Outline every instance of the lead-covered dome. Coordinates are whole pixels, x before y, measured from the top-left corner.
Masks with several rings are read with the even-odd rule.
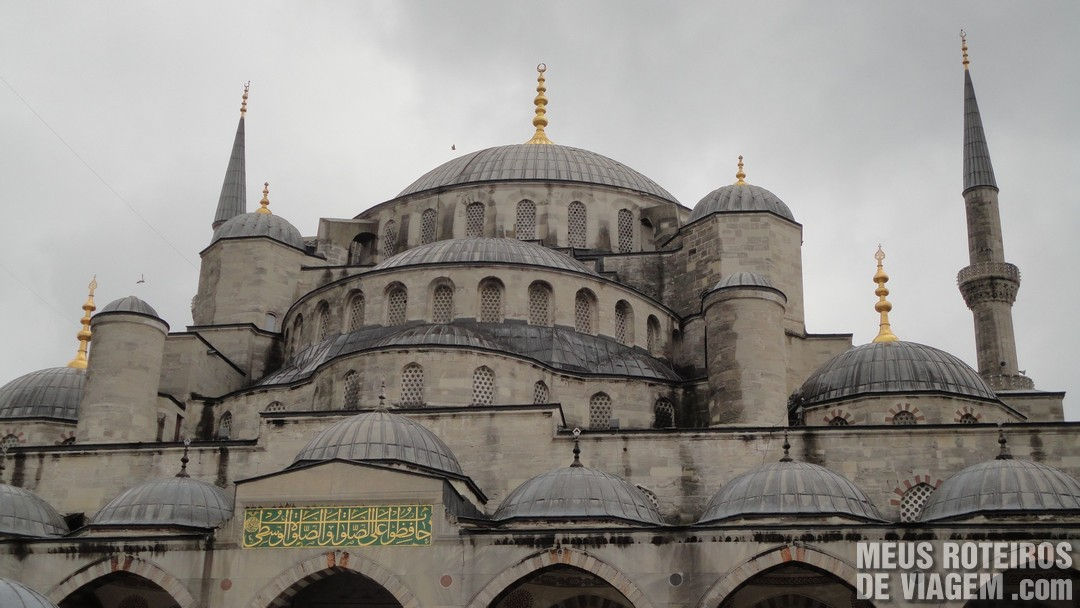
[[[50,504],[29,490],[5,484],[0,484],[0,536],[53,537],[65,535],[69,530],[64,520]],[[8,606],[1,601],[0,606]]]
[[[537,244],[516,239],[478,237],[442,240],[412,248],[389,258],[376,265],[373,270],[430,264],[493,263],[516,264],[552,268],[595,275],[596,273],[577,260],[564,253]]]
[[[897,341],[863,344],[836,356],[810,375],[799,390],[795,403],[803,407],[859,395],[883,393],[937,392],[989,401],[998,401],[995,393],[977,372],[955,356],[935,348],[912,342]]]
[[[500,345],[479,333],[459,324],[426,324],[408,328],[398,333],[387,336],[374,343],[375,347],[413,345],[433,345],[460,346],[498,350],[503,350]]]
[[[448,446],[431,431],[422,425],[404,416],[383,410],[378,410],[355,415],[337,422],[319,433],[297,454],[293,465],[338,459],[357,461],[393,462],[416,465],[437,471],[463,476],[463,471],[456,457]]]
[[[0,387],[0,419],[25,418],[52,418],[75,422],[78,417],[78,406],[82,396],[86,379],[86,370],[67,367],[54,367],[28,373],[15,379]]]
[[[582,466],[570,466],[538,475],[524,482],[508,495],[492,517],[497,521],[517,519],[534,520],[548,519],[567,520],[619,520],[632,523],[651,525],[660,525],[664,523],[658,511],[641,489],[622,478],[611,474]]]
[[[711,523],[744,518],[800,516],[840,516],[866,521],[882,521],[881,517],[874,505],[858,486],[844,477],[824,467],[810,463],[787,460],[768,464],[738,476],[727,483],[712,497],[698,523]]]
[[[211,244],[223,239],[253,237],[266,237],[295,248],[303,250],[305,246],[301,235],[298,229],[285,219],[277,215],[269,213],[250,212],[233,217],[214,230]]]
[[[112,312],[118,312],[142,314],[160,318],[156,310],[143,300],[133,295],[117,299],[105,305],[97,314],[102,314]]]
[[[91,525],[124,526],[177,526],[209,529],[218,527],[233,516],[233,503],[222,489],[214,485],[188,477],[177,476],[145,482],[126,490],[105,505],[91,520]]]
[[[786,204],[777,196],[764,188],[755,185],[743,183],[723,186],[711,192],[701,199],[694,207],[688,221],[692,222],[713,213],[759,211],[769,212],[791,221],[795,221],[793,214]]]
[[[57,606],[41,594],[21,583],[0,577],[0,606],[7,608],[57,608]]]
[[[568,182],[603,185],[622,188],[657,197],[674,203],[678,202],[671,194],[647,177],[623,164],[602,155],[582,149],[559,145],[516,144],[494,147],[467,154],[447,162],[423,175],[399,193],[398,197],[460,185],[506,181]]]
[[[920,520],[927,521],[950,519],[980,515],[1009,514],[1059,515],[1065,512],[1080,514],[1080,482],[1071,476],[1055,468],[1024,459],[1001,458],[968,466],[948,478],[930,496],[920,514]]]

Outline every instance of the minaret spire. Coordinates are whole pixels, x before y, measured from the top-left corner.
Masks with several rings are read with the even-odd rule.
[[[992,166],[987,142],[983,127],[969,68],[969,61],[967,52],[966,33],[961,32],[965,84],[964,111],[964,153],[963,164],[965,193],[970,188],[983,186],[998,189]]]
[[[534,100],[535,110],[535,115],[532,122],[536,130],[533,136],[526,144],[554,144],[546,135],[545,129],[548,124],[548,120],[546,117],[546,107],[548,100],[545,94],[546,92],[544,73],[548,69],[545,63],[539,63],[536,69],[538,73],[537,82],[537,95]]]
[[[244,85],[242,98],[241,113],[233,143],[231,154],[220,195],[212,227],[214,229],[233,217],[246,213],[245,121],[250,84],[250,81]]]
[[[88,364],[87,352],[89,343],[92,337],[90,326],[91,318],[92,313],[97,309],[94,300],[94,293],[97,286],[95,274],[88,286],[88,297],[82,307],[84,314],[81,320],[81,328],[77,335],[79,346],[75,358],[67,364],[67,367],[78,369],[86,369]]]
[[[880,244],[874,256],[877,261],[877,269],[873,279],[877,286],[875,293],[880,299],[875,305],[875,310],[880,313],[879,332],[872,342],[895,342],[900,339],[892,332],[888,314],[892,310],[892,305],[886,298],[890,292],[884,285],[889,279],[883,268],[883,262],[885,254]]]

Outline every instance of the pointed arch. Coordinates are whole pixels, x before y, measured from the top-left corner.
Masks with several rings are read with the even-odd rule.
[[[265,585],[247,602],[246,608],[285,608],[294,596],[308,586],[336,572],[350,572],[362,575],[379,585],[392,595],[405,608],[420,608],[420,603],[416,597],[400,578],[380,564],[359,554],[352,554],[339,550],[318,555],[298,562]]]
[[[832,574],[849,586],[855,587],[857,571],[852,565],[837,557],[816,549],[799,545],[782,545],[765,551],[720,575],[698,602],[698,608],[714,608],[744,583],[756,575],[780,565],[791,562],[809,565]]]
[[[87,565],[68,576],[50,590],[46,595],[54,604],[58,604],[87,584],[114,573],[123,572],[133,574],[156,584],[171,596],[179,608],[198,608],[198,604],[188,588],[175,577],[154,563],[136,556],[119,554],[106,557]]]

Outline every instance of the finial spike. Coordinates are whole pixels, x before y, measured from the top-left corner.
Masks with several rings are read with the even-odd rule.
[[[382,410],[387,410],[386,399],[386,383],[384,378],[381,382],[380,386],[380,390],[378,398],[379,402],[377,408],[377,409]]]
[[[995,459],[1004,460],[1012,459],[1012,456],[1009,451],[1006,437],[1004,433],[1002,423],[998,423],[999,437],[998,436],[999,454]]]
[[[548,100],[545,94],[546,92],[544,73],[548,69],[545,63],[539,63],[536,69],[538,73],[537,82],[537,95],[534,99],[535,113],[532,123],[536,129],[533,137],[525,144],[554,144],[546,135],[545,129],[548,124],[548,120],[546,117],[546,107]]]
[[[739,154],[738,159],[738,169],[736,175],[736,180],[735,185],[746,185],[745,179],[746,175],[744,171],[743,156]]]
[[[84,314],[81,320],[81,328],[77,335],[77,339],[79,343],[78,349],[76,355],[67,365],[67,367],[78,369],[86,369],[88,364],[88,359],[87,354],[89,342],[91,341],[92,335],[90,328],[91,315],[97,309],[94,300],[94,293],[97,287],[96,278],[96,273],[88,286],[88,297],[82,307]]]
[[[260,201],[260,207],[256,211],[257,213],[268,214],[273,213],[268,209],[269,201],[268,197],[269,189],[269,183],[264,181],[264,188],[262,192],[263,195]]]
[[[181,460],[181,470],[177,473],[176,477],[187,478],[191,476],[187,472],[187,465],[189,462],[189,447],[191,443],[191,439],[185,438],[183,442],[184,446],[183,454]]]
[[[962,63],[965,70],[967,70],[969,66],[968,48],[966,40],[966,33],[963,29],[960,31],[960,35],[962,43]]]
[[[573,467],[584,467],[580,461],[580,454],[579,437],[581,433],[581,428],[574,428],[572,433],[574,438],[574,444],[573,453],[574,459],[570,466]]]
[[[243,91],[242,99],[241,112],[242,118],[246,116],[247,106],[247,102],[249,95],[249,89],[252,82],[248,81],[244,84]]]
[[[784,433],[784,442],[782,446],[784,452],[780,462],[790,462],[793,460],[790,456],[790,445],[787,430]]]
[[[878,285],[874,295],[879,296],[879,300],[875,305],[875,310],[880,313],[879,332],[872,342],[895,342],[900,339],[892,332],[888,314],[893,307],[886,297],[890,293],[884,284],[890,279],[883,269],[883,262],[885,254],[880,243],[874,256],[877,261],[877,269],[873,280]]]

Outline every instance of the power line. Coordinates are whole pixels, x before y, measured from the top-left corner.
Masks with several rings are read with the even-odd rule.
[[[65,316],[55,305],[19,278],[13,271],[0,261],[0,268],[2,268],[21,286],[36,297],[57,315],[57,317],[66,321],[72,320],[69,316]]]

